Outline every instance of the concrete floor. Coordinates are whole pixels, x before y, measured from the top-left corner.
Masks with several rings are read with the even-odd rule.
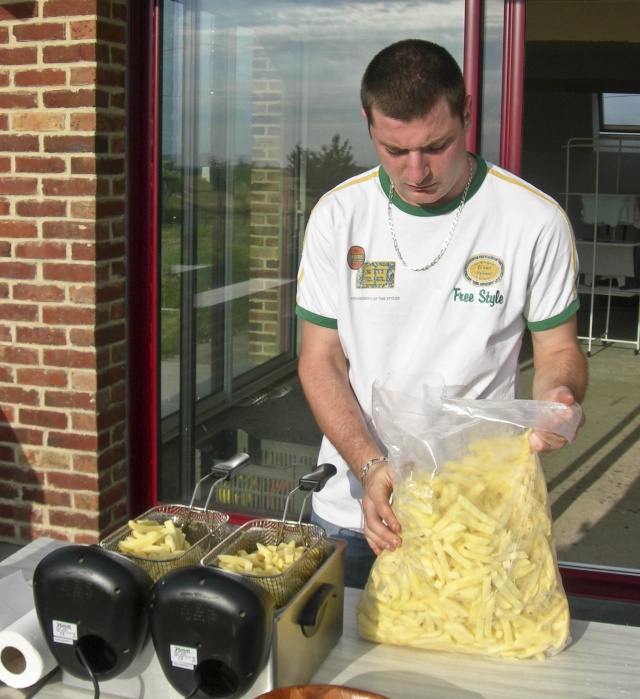
[[[640,532],[640,357],[630,344],[605,344],[597,341],[592,346],[589,358],[589,388],[583,407],[587,420],[576,441],[560,451],[541,457],[549,491],[559,560],[640,570],[640,547],[637,542]],[[627,303],[613,308],[612,317],[619,326],[608,336],[619,338],[635,338],[638,319],[638,299],[633,299],[634,304]],[[523,386],[530,385],[533,370],[530,361],[523,363]],[[582,310],[579,317],[579,332],[587,335],[587,312]],[[582,341],[586,353],[588,341]]]

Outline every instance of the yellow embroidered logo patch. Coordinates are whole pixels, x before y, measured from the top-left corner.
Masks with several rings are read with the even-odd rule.
[[[366,262],[358,271],[356,278],[356,288],[361,289],[372,289],[393,288],[395,280],[395,262]]]
[[[502,280],[504,272],[504,263],[499,257],[487,254],[478,254],[469,258],[465,266],[464,274],[466,279],[475,286],[486,286],[498,283]]]

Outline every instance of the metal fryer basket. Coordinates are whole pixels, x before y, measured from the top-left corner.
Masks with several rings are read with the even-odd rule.
[[[326,530],[317,525],[302,523],[304,506],[309,496],[323,488],[327,480],[337,472],[333,464],[322,464],[311,473],[300,478],[299,485],[290,492],[286,502],[282,519],[263,519],[251,520],[240,527],[206,555],[200,563],[220,568],[219,559],[220,554],[237,555],[240,550],[250,553],[256,551],[258,543],[267,546],[293,542],[296,546],[305,545],[306,549],[299,559],[278,575],[262,575],[250,573],[242,574],[270,592],[274,598],[276,609],[287,604],[315,573],[324,560],[324,551],[323,542]],[[287,521],[286,516],[290,499],[298,489],[306,493],[298,521]]]
[[[99,543],[101,547],[114,552],[136,563],[146,570],[155,581],[175,568],[183,566],[197,565],[206,553],[229,534],[229,529],[225,526],[229,518],[226,513],[198,508],[192,508],[182,505],[172,505],[168,504],[155,507],[135,519],[137,520],[152,520],[161,524],[168,519],[172,520],[176,526],[181,528],[187,517],[190,516],[189,539],[194,542],[190,547],[179,556],[169,559],[155,559],[123,553],[117,545],[131,534],[131,529],[126,525],[117,530]]]
[[[135,562],[147,571],[154,581],[177,567],[197,565],[210,549],[228,536],[230,529],[226,526],[230,515],[214,510],[209,510],[208,506],[214,490],[219,483],[232,478],[250,462],[247,454],[239,453],[224,462],[218,464],[196,484],[189,506],[164,504],[155,507],[135,519],[156,521],[162,524],[168,519],[184,531],[191,546],[178,557],[163,559],[155,559],[124,553],[119,549],[118,543],[131,535],[130,527],[125,525],[100,542],[101,547],[114,552]],[[203,508],[192,507],[201,484],[213,478],[217,479],[211,488]]]
[[[307,547],[301,557],[281,574],[271,576],[246,573],[246,577],[269,591],[274,598],[276,609],[285,606],[315,573],[324,560],[323,542],[326,531],[320,526],[276,519],[260,519],[250,521],[241,526],[220,543],[211,549],[200,563],[219,567],[218,558],[220,554],[236,555],[241,550],[249,552],[254,551],[259,543],[267,546],[294,541],[296,546],[303,545]]]

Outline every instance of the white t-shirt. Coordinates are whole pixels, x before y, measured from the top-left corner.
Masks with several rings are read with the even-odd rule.
[[[389,177],[379,167],[346,181],[325,195],[314,208],[307,227],[298,280],[297,315],[312,323],[337,329],[348,364],[350,382],[374,437],[375,433],[371,418],[371,391],[375,379],[384,380],[391,370],[408,374],[435,373],[443,376],[449,397],[509,399],[518,396],[518,357],[526,324],[533,331],[552,328],[575,314],[579,304],[576,287],[578,265],[573,233],[566,214],[554,200],[521,179],[476,157],[478,168],[450,243],[440,261],[427,271],[418,272],[407,269],[396,255],[388,218]],[[442,248],[461,198],[437,208],[423,209],[406,203],[395,196],[391,214],[401,255],[409,266],[419,268],[431,262]],[[331,443],[324,437],[318,461],[335,463],[339,471],[313,499],[316,514],[339,526],[362,529],[361,485]]]

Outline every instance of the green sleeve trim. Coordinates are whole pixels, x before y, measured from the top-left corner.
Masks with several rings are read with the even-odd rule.
[[[534,331],[539,331],[551,329],[560,325],[570,318],[578,311],[580,304],[579,300],[577,297],[564,312],[560,314],[548,319],[541,321],[527,323],[529,330]]]
[[[332,329],[337,329],[337,320],[313,313],[299,306],[296,306],[296,315],[302,319],[319,326]]]

